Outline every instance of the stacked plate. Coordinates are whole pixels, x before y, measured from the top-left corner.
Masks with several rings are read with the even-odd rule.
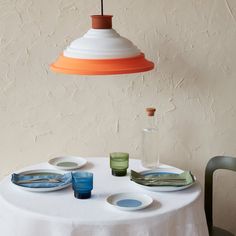
[[[83,167],[87,163],[86,159],[80,157],[72,156],[64,156],[58,157],[51,159],[48,163],[56,169],[39,169],[24,171],[20,172],[16,174],[12,174],[11,182],[16,186],[21,189],[33,192],[45,192],[54,191],[66,188],[71,185],[71,173],[65,172],[68,171],[75,170]]]
[[[131,171],[131,180],[140,187],[141,187],[150,191],[166,192],[183,190],[192,186],[196,180],[196,178],[192,175],[190,171],[184,171],[176,168],[172,169],[168,168],[169,169],[160,168],[156,169],[144,171],[138,173],[134,171]]]

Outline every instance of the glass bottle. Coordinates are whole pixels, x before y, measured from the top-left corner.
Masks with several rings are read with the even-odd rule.
[[[159,165],[159,155],[158,151],[159,137],[159,133],[155,123],[155,113],[156,109],[154,108],[148,108],[146,109],[147,115],[147,123],[146,127],[142,131],[142,155],[141,162],[142,160],[142,165],[147,168],[157,168]]]

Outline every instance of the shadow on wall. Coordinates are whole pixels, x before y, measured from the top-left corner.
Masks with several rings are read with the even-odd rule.
[[[219,129],[216,105],[218,102],[217,89],[223,82],[218,78],[225,76],[221,69],[217,66],[217,62],[210,62],[211,58],[210,53],[213,48],[209,48],[209,51],[204,51],[200,48],[186,48],[170,39],[166,38],[159,43],[153,42],[156,48],[159,48],[160,60],[158,67],[158,74],[162,79],[161,85],[159,80],[155,80],[155,87],[162,86],[159,93],[153,102],[155,105],[161,102],[165,105],[160,104],[162,115],[160,127],[163,144],[161,161],[178,167],[184,169],[190,169],[195,173],[199,181],[204,185],[204,171],[209,158],[217,154],[222,154],[227,148],[224,137]],[[236,215],[235,200],[226,193],[220,186],[217,190],[218,195],[215,213],[216,224],[232,232],[236,232],[232,227],[233,223],[231,221],[232,217],[227,222],[225,219],[229,218],[227,209],[234,209],[231,216],[235,219]],[[149,96],[147,92],[145,96]],[[227,203],[224,199],[228,199]]]

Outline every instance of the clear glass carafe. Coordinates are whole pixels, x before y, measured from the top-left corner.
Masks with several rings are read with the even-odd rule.
[[[142,160],[142,165],[147,168],[157,168],[159,165],[159,151],[158,147],[159,143],[159,134],[158,129],[156,125],[155,118],[155,113],[156,109],[154,108],[148,108],[146,109],[147,113],[147,122],[146,126],[142,131],[142,155],[141,162]]]

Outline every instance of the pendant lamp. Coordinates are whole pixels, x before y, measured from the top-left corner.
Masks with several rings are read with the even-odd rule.
[[[101,0],[101,15],[92,15],[92,28],[82,37],[75,40],[71,43],[51,66],[52,71],[60,73],[68,74],[91,75],[107,75],[124,74],[144,72],[152,70],[154,67],[154,63],[146,59],[145,56],[132,42],[125,38],[120,36],[112,27],[112,15],[103,15],[103,0]]]

